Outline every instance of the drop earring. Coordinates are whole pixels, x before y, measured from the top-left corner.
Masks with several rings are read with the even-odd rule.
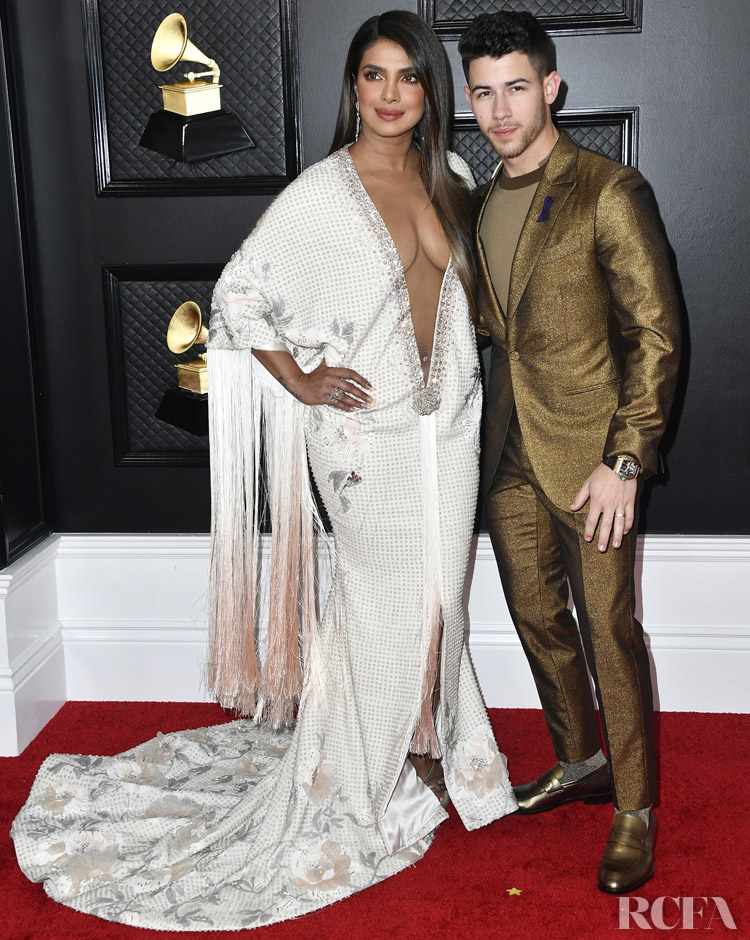
[[[356,119],[355,142],[359,139],[360,129],[361,124],[359,104],[358,100],[355,100]]]

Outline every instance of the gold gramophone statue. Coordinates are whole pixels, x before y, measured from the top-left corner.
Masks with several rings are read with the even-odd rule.
[[[195,302],[189,301],[180,306],[171,317],[167,332],[167,347],[174,353],[180,354],[186,352],[196,344],[204,344],[208,336],[208,328],[203,324],[200,307]],[[208,394],[206,354],[202,352],[195,360],[177,363],[178,387],[199,394]]]
[[[192,361],[175,363],[178,376],[178,387],[167,390],[155,414],[158,419],[199,436],[208,435],[208,404],[207,366],[205,352]],[[196,302],[188,301],[180,306],[171,317],[167,332],[167,346],[174,353],[181,354],[186,352],[196,344],[204,344],[208,336],[208,330],[203,321],[200,308]]]
[[[186,80],[161,85],[163,108],[151,115],[140,141],[142,146],[183,162],[193,162],[255,146],[235,114],[221,105],[220,69],[216,61],[204,54],[189,40],[186,20],[180,13],[172,13],[163,20],[155,34],[151,51],[151,63],[158,72],[166,72],[182,61],[197,63],[207,66],[208,71],[183,73]],[[202,81],[209,76],[211,81]]]

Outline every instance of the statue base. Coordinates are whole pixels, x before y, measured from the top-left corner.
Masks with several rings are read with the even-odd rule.
[[[180,162],[197,162],[221,155],[256,147],[233,111],[225,109],[194,115],[184,115],[162,109],[151,115],[141,138],[140,145],[147,149],[160,153]]]

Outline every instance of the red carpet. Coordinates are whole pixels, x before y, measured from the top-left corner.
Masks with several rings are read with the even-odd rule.
[[[509,817],[473,833],[466,833],[455,815],[439,829],[429,854],[413,868],[349,899],[299,920],[245,932],[262,940],[342,940],[389,938],[396,940],[481,940],[565,940],[622,938],[642,934],[643,927],[631,922],[628,932],[618,928],[619,899],[601,894],[595,887],[595,874],[610,826],[612,807],[572,804],[538,817]],[[749,836],[746,789],[750,780],[750,715],[666,713],[656,717],[662,789],[656,875],[635,893],[649,901],[648,924],[652,924],[650,903],[661,896],[709,898],[694,904],[706,914],[694,917],[692,935],[750,937]],[[25,798],[41,761],[52,752],[115,754],[157,734],[230,720],[228,714],[214,704],[68,703],[19,758],[0,759],[0,827],[5,834]],[[0,936],[13,940],[108,940],[112,938],[184,938],[190,934],[139,930],[74,912],[47,899],[40,885],[29,883],[16,867],[12,844],[4,835],[0,843]],[[539,710],[493,710],[491,714],[500,745],[508,757],[512,781],[522,782],[535,777],[555,761]],[[738,929],[727,929],[710,898],[724,898]],[[663,902],[663,923],[669,927],[681,922],[676,901]],[[193,936],[216,938],[237,935],[210,931]],[[646,937],[665,932],[654,928]],[[677,926],[671,934],[685,933]]]

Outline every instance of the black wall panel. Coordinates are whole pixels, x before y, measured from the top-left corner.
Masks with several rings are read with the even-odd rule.
[[[22,156],[19,149],[21,133],[14,81],[13,55],[9,40],[11,30],[5,5],[0,7],[0,260],[0,295],[3,313],[0,319],[0,379],[2,383],[2,419],[3,439],[0,445],[0,567],[7,565],[48,533],[42,500],[36,407],[35,379],[32,362],[29,311],[30,292],[27,280],[26,253],[30,235],[26,213]]]
[[[493,0],[419,0],[418,11],[433,27],[440,36],[447,38],[460,38],[461,33],[478,14],[505,9],[528,11],[538,18],[552,35],[564,33],[587,35],[599,33],[636,32],[641,30],[642,0]]]
[[[269,203],[271,194],[240,192],[224,195],[127,195],[117,199],[97,197],[97,163],[89,96],[84,21],[80,0],[2,0],[12,13],[13,76],[23,110],[24,194],[33,235],[25,260],[35,291],[30,315],[37,336],[36,389],[40,420],[46,521],[59,531],[207,531],[209,516],[207,467],[169,459],[169,454],[192,453],[205,462],[204,442],[184,440],[152,446],[116,395],[118,366],[153,363],[144,416],[172,363],[160,342],[162,323],[136,288],[149,280],[128,279],[126,268],[192,269],[205,264],[218,271]],[[553,2],[559,68],[566,83],[564,114],[581,116],[574,129],[577,135],[592,127],[601,147],[640,167],[654,189],[674,255],[685,308],[687,343],[679,398],[667,437],[668,479],[657,482],[646,504],[645,525],[649,533],[742,534],[750,533],[750,503],[744,494],[750,468],[750,394],[747,380],[750,286],[745,244],[750,216],[750,184],[745,171],[747,108],[744,92],[744,39],[750,28],[750,5],[721,0],[709,4],[671,0],[603,0]],[[332,134],[346,46],[354,30],[367,16],[399,5],[435,16],[454,72],[458,148],[478,156],[480,176],[486,171],[463,96],[463,79],[456,49],[454,11],[478,3],[417,0],[397,4],[379,0],[297,0],[298,98],[297,116],[303,167],[326,155]],[[112,344],[117,331],[103,284],[102,270],[117,271],[125,302],[148,347],[139,358],[135,342]],[[117,44],[130,71],[158,97],[159,76],[151,68],[141,35],[134,31]],[[200,24],[200,43],[222,63],[207,14]],[[242,98],[242,72],[231,74],[231,95]],[[163,462],[126,458],[144,453],[167,453]],[[242,30],[255,4],[230,0],[243,8]],[[137,369],[127,377],[135,390]],[[167,273],[155,280],[177,283]],[[275,130],[286,140],[285,126]]]
[[[150,65],[150,49],[157,26],[174,10],[173,0],[82,0],[98,191],[106,195],[158,194],[167,195],[277,192],[299,172],[300,145],[298,119],[298,61],[296,37],[296,0],[214,0],[209,5],[201,0],[182,0],[179,11],[186,19],[189,40],[207,57],[216,59],[221,71],[221,106],[233,110],[255,145],[205,161],[180,163],[138,144],[150,115],[163,105],[159,85],[183,80],[185,71],[207,68],[182,61],[159,74]]]
[[[166,390],[176,386],[175,364],[192,360],[204,349],[200,344],[177,356],[167,349],[165,336],[172,313],[185,301],[197,302],[203,317],[207,317],[214,285],[221,271],[221,265],[150,265],[146,266],[110,266],[103,269],[108,338],[110,389],[115,460],[118,466],[146,465],[155,466],[208,466],[208,437],[178,428],[156,416]]]

